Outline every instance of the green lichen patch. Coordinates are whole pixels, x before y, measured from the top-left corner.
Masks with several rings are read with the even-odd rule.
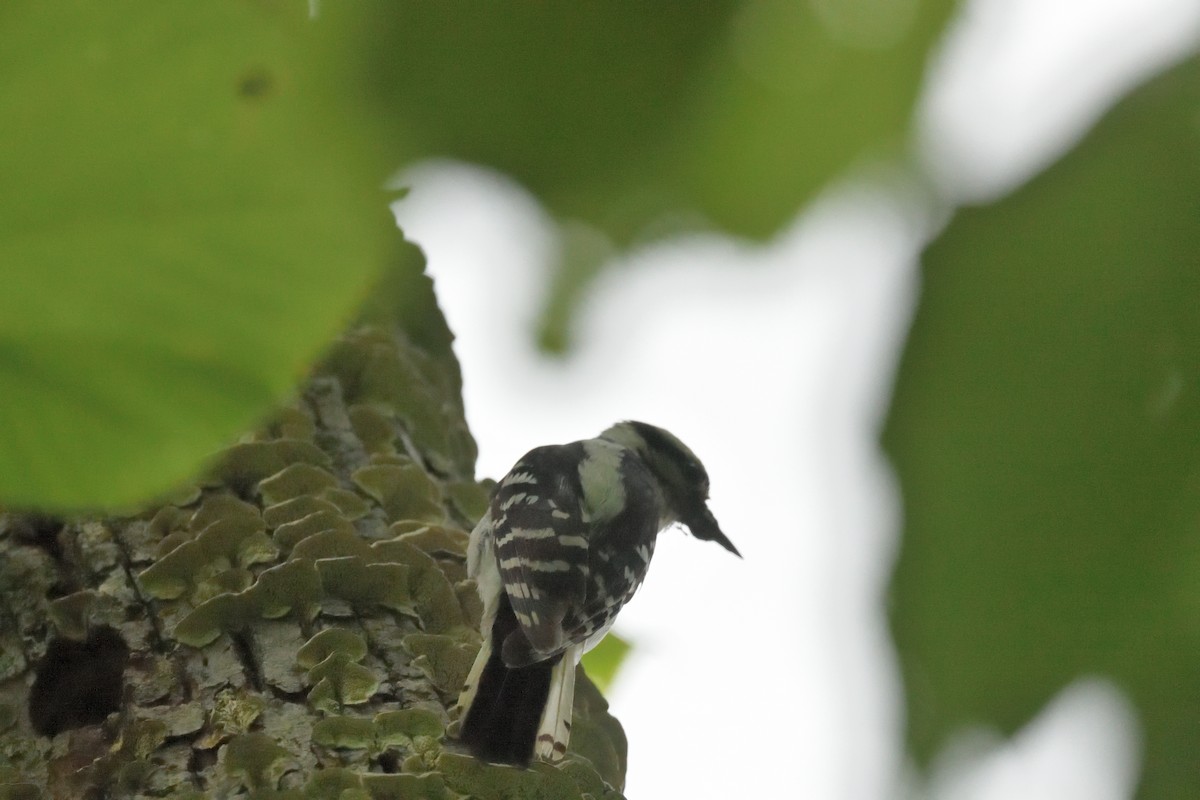
[[[327,747],[344,750],[364,750],[373,756],[388,750],[397,749],[400,755],[406,755],[405,763],[419,771],[426,772],[436,767],[436,762],[442,751],[441,740],[444,734],[444,727],[438,715],[424,709],[407,709],[377,714],[374,718],[339,715],[331,715],[316,723],[313,729],[313,741]]]
[[[557,765],[557,768],[571,779],[586,797],[602,798],[615,791],[586,760],[569,755],[564,761]]]
[[[398,453],[374,453],[369,455],[369,465],[383,465],[404,466],[414,462],[410,456]]]
[[[463,614],[464,622],[473,629],[478,630],[480,626],[483,608],[476,583],[472,580],[465,580],[454,584],[454,590]]]
[[[360,381],[369,353],[362,345],[362,332],[357,330],[344,335],[330,347],[319,369],[320,373],[334,376],[340,384],[345,402],[350,405],[356,402],[361,394]]]
[[[420,530],[428,526],[429,523],[418,520],[400,520],[392,523],[389,527],[389,531],[393,538],[397,538],[404,534]]]
[[[257,507],[244,501],[233,495],[226,492],[214,492],[208,494],[189,520],[188,527],[193,533],[199,533],[217,521],[239,519],[257,523],[260,517]]]
[[[279,438],[307,441],[312,441],[315,430],[315,424],[312,418],[299,408],[291,407],[284,407],[277,412],[274,419],[269,425],[270,430]]]
[[[380,681],[377,675],[370,668],[352,661],[346,653],[335,652],[309,670],[307,678],[314,685],[309,697],[310,703],[323,710],[349,705],[355,705],[367,702],[379,688]],[[332,701],[335,705],[331,707],[327,701]]]
[[[262,618],[277,619],[294,612],[301,621],[308,621],[316,616],[323,591],[319,574],[312,560],[291,560],[262,572],[255,583],[248,591],[252,595],[254,604]]]
[[[432,556],[453,556],[465,558],[469,537],[468,533],[460,529],[437,525],[427,525],[417,530],[399,535],[399,540],[409,544]]]
[[[408,745],[414,738],[423,737],[439,739],[444,735],[445,727],[439,715],[427,709],[412,708],[381,712],[375,716],[374,723],[382,745]]]
[[[360,556],[320,559],[316,563],[326,595],[342,599],[361,610],[369,610],[379,606],[409,614],[416,614],[409,588],[409,566],[396,563],[366,563]]]
[[[46,784],[48,763],[53,752],[51,742],[47,738],[32,736],[22,730],[15,730],[0,735],[0,786],[8,784],[19,784],[27,782],[44,787]]]
[[[205,557],[201,548],[191,539],[169,550],[165,556],[140,573],[137,578],[143,592],[150,597],[162,600],[172,600],[181,597],[191,585],[193,576],[205,563]]]
[[[545,763],[537,762],[527,769],[485,763],[465,755],[443,753],[438,760],[438,767],[448,787],[455,791],[482,800],[582,800],[582,791],[569,776]]]
[[[195,607],[218,595],[230,593],[230,589],[224,588],[218,576],[231,569],[229,562],[224,560],[220,560],[216,562],[202,565],[190,577],[186,599],[189,605]],[[180,610],[181,606],[171,610]]]
[[[358,344],[368,351],[358,383],[362,399],[378,401],[395,410],[416,445],[435,468],[443,474],[455,474],[462,448],[452,430],[461,425],[461,414],[443,404],[440,398],[445,389],[441,368],[416,348],[379,332],[370,332]]]
[[[167,492],[162,498],[163,503],[180,507],[185,507],[193,505],[201,499],[203,492],[199,485],[191,484],[183,484]]]
[[[214,641],[221,633],[243,630],[256,619],[279,619],[293,612],[304,623],[314,618],[318,612],[320,601],[325,595],[320,574],[311,560],[294,560],[263,571],[253,583],[242,591],[218,593],[206,599],[182,618],[175,628],[174,635],[178,641],[196,647],[202,647]]]
[[[163,795],[167,800],[209,800],[209,796],[199,790],[188,788],[182,788],[174,786],[169,794]],[[297,800],[303,800],[303,798],[297,798]],[[256,793],[255,797],[259,797]]]
[[[89,590],[84,590],[56,599],[48,604],[48,612],[49,618],[61,637],[75,641],[84,641],[87,637],[91,613],[96,601],[96,592]]]
[[[541,783],[543,790],[547,792],[547,799],[558,796],[558,793],[564,793],[568,796],[574,798],[576,793],[582,794],[582,788],[576,782],[570,774],[561,768],[562,764],[552,764],[536,760],[530,767],[528,772],[537,777]]]
[[[0,783],[0,800],[40,800],[43,796],[41,788],[34,783],[15,782],[7,783]]]
[[[28,662],[22,650],[22,646],[19,636],[13,632],[5,631],[0,631],[0,683],[23,673],[28,668]]]
[[[107,784],[108,791],[114,796],[136,796],[144,793],[150,778],[156,767],[145,758],[131,758],[118,763],[113,759],[105,759],[93,766],[92,771],[99,776],[108,774],[104,777],[96,777],[98,782]]]
[[[221,750],[226,774],[232,779],[249,789],[272,789],[277,788],[278,781],[288,764],[291,755],[269,736],[262,733],[247,733],[233,737]]]
[[[260,530],[248,537],[240,543],[236,553],[236,563],[243,568],[258,564],[269,563],[277,559],[280,554],[280,549],[264,531]]]
[[[179,547],[193,540],[193,535],[190,531],[182,530],[177,530],[167,535],[160,540],[156,549],[158,557],[164,556]]]
[[[259,718],[267,705],[261,696],[247,693],[243,690],[226,688],[216,693],[213,706],[207,713],[205,732],[194,743],[198,749],[212,749],[231,737],[247,732],[252,724]]]
[[[431,556],[406,541],[395,539],[376,543],[370,546],[378,559],[406,564],[410,568],[409,588],[411,595],[417,599],[416,612],[427,632],[444,633],[461,627],[464,622],[464,617],[454,589],[437,563]]]
[[[319,511],[338,513],[339,509],[336,505],[321,497],[310,495],[304,495],[266,506],[262,513],[263,520],[268,529],[274,530],[282,525],[298,521],[310,515]]]
[[[437,762],[443,751],[442,740],[426,736],[415,736],[407,746],[403,748],[394,747],[408,753],[401,762],[401,771],[411,773],[428,773],[436,770]]]
[[[203,529],[197,536],[195,541],[201,547],[205,557],[210,560],[220,557],[225,557],[232,563],[242,567],[271,560],[278,556],[278,551],[265,535],[263,523],[259,515],[252,517],[233,517],[215,521]]]
[[[395,424],[390,414],[385,410],[376,406],[359,403],[348,408],[348,414],[356,435],[362,443],[368,454],[383,453],[392,455],[396,452],[394,444],[396,433]]]
[[[248,796],[249,800],[311,800],[300,788],[289,788],[287,789],[260,789],[250,792]],[[210,795],[202,795],[196,800],[210,800]]]
[[[448,483],[446,488],[447,494],[453,506],[467,522],[473,523],[482,517],[487,510],[490,502],[490,492],[487,486],[475,481],[458,481]]]
[[[437,558],[437,562],[445,577],[452,587],[466,580],[467,580],[467,566],[463,558],[441,556]],[[458,596],[456,591],[454,596]]]
[[[207,600],[184,617],[176,626],[173,633],[175,639],[180,642],[200,649],[215,640],[224,632],[239,631],[245,629],[256,615],[256,610],[245,594],[221,594]]]
[[[330,457],[312,442],[293,439],[277,439],[269,441],[246,442],[234,445],[223,452],[210,472],[212,479],[232,488],[238,493],[246,495],[261,481],[296,463],[305,463],[327,468],[330,464]]]
[[[149,523],[150,532],[159,539],[166,537],[178,531],[186,530],[189,526],[192,513],[173,505],[166,505],[158,510],[151,519]],[[160,550],[160,554],[167,551]]]
[[[145,759],[165,742],[168,735],[168,727],[163,721],[155,719],[135,719],[123,727],[114,748],[135,759]]]
[[[362,398],[380,401],[387,407],[402,412],[411,411],[414,406],[431,404],[429,382],[417,367],[415,349],[389,335],[383,329],[365,329],[352,342],[363,349],[366,357],[362,367],[359,386]]]
[[[579,666],[576,673],[574,712],[569,755],[582,756],[610,786],[619,789],[623,788],[627,762],[627,741],[620,723],[608,713],[607,701],[587,676],[583,668]]]
[[[370,796],[363,784],[362,775],[346,768],[332,767],[316,772],[304,787],[305,800],[370,800]]]
[[[354,530],[338,529],[324,530],[309,536],[296,543],[290,556],[291,559],[308,559],[313,560],[353,556],[358,557],[369,563],[377,561],[371,546],[353,531]]]
[[[313,636],[296,652],[296,662],[302,669],[310,670],[336,652],[344,653],[351,661],[360,661],[367,655],[367,646],[363,637],[359,634],[343,628],[326,628]]]
[[[362,775],[363,787],[368,791],[372,800],[461,800],[462,796],[447,789],[443,776],[436,774],[419,775],[411,774],[372,774]]]
[[[325,488],[337,487],[337,479],[328,471],[311,463],[292,463],[258,483],[258,491],[262,498],[264,505],[273,505],[305,495],[315,495]]]
[[[426,773],[436,769],[437,762],[443,751],[441,740],[425,736],[417,736],[412,739],[411,754],[401,762],[401,771],[415,773]]]
[[[316,722],[313,727],[313,741],[321,745],[337,749],[362,749],[373,750],[377,748],[376,726],[371,719],[363,717],[330,716]]]
[[[356,493],[346,489],[336,488],[327,488],[320,493],[321,498],[333,504],[345,519],[352,521],[365,516],[370,510],[370,506],[366,500]]]
[[[440,522],[445,516],[439,487],[416,462],[408,461],[406,463],[384,464],[372,464],[356,470],[352,475],[354,482],[381,506],[389,519],[413,519]]]
[[[413,656],[412,665],[424,672],[434,686],[445,695],[457,694],[463,684],[478,651],[478,646],[465,643],[451,636],[423,633],[406,635],[401,644],[407,652]]]
[[[308,693],[307,700],[311,707],[326,714],[338,714],[342,709],[342,704],[339,699],[337,689],[333,682],[326,679],[316,683]]]
[[[233,568],[214,574],[210,582],[222,592],[237,593],[243,591],[252,585],[256,578],[250,570],[239,568]]]
[[[298,520],[282,524],[274,531],[273,540],[284,553],[290,552],[301,542],[311,536],[327,531],[338,531],[350,536],[357,538],[353,525],[341,515],[340,509],[332,508],[318,510]],[[313,557],[307,553],[301,553],[299,557]]]
[[[202,578],[207,578],[235,565],[242,568],[272,560],[278,556],[278,549],[265,534],[261,518],[255,512],[253,516],[242,514],[216,519],[202,529],[195,538],[176,547],[138,575],[138,580],[144,592],[154,598],[166,600],[177,599]],[[197,513],[197,518],[210,505],[207,501]]]

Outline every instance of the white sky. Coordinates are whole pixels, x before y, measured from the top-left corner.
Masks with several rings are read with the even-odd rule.
[[[930,226],[927,202],[909,190],[899,172],[883,168],[853,176],[821,198],[772,243],[756,249],[716,236],[677,241],[634,254],[608,272],[588,298],[579,321],[578,351],[564,364],[537,355],[531,334],[556,244],[549,220],[532,197],[504,177],[452,164],[428,164],[409,173],[414,192],[396,208],[404,230],[425,249],[463,368],[468,420],[480,446],[479,474],[498,478],[531,446],[592,436],[614,421],[632,417],[668,427],[700,454],[712,477],[714,513],[746,559],[673,531],[663,534],[647,582],[617,622],[617,630],[636,645],[609,698],[631,741],[627,795],[640,798],[802,797],[823,800],[885,800],[904,796],[956,800],[1123,800],[1132,796],[1138,762],[1135,712],[1110,684],[1083,676],[1011,742],[974,730],[949,749],[929,780],[914,777],[903,759],[903,693],[881,603],[899,536],[899,497],[875,439],[916,293],[915,257]],[[917,151],[946,198],[978,198],[1002,194],[1056,157],[1108,106],[1112,94],[1195,45],[1200,2],[1162,0],[978,0],[970,3],[946,45],[925,94]]]

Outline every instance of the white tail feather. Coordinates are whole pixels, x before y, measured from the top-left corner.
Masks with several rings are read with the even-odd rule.
[[[579,644],[568,648],[553,669],[547,703],[538,728],[535,753],[538,757],[550,761],[558,761],[564,757],[569,743],[572,715],[576,666],[583,652]]]
[[[481,677],[490,657],[492,650],[491,637],[485,635],[478,655],[468,675],[460,693],[457,703],[457,718],[461,721],[463,715],[470,706],[478,691]]]
[[[480,650],[461,691],[456,706],[459,721],[470,706],[477,693],[481,677],[492,653],[492,627],[496,616],[500,591],[500,579],[497,564],[491,550],[490,538],[481,538],[490,528],[490,515],[485,515],[473,532],[468,560],[472,576],[476,581],[484,605],[480,628],[482,643]]]

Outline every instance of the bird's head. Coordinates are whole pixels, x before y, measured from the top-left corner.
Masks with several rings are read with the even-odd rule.
[[[612,426],[601,434],[601,438],[614,442],[636,452],[662,487],[667,510],[672,520],[682,522],[697,539],[716,542],[740,558],[740,553],[722,531],[708,506],[709,478],[703,465],[693,452],[676,437],[666,430],[643,422],[623,421]]]

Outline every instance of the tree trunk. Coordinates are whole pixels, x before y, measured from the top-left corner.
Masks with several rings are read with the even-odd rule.
[[[478,646],[479,601],[464,572],[467,531],[487,505],[487,487],[473,479],[475,448],[462,416],[461,381],[447,330],[415,251],[410,249],[375,295],[360,324],[340,339],[296,398],[259,431],[224,451],[203,480],[147,512],[127,517],[58,518],[26,513],[0,514],[0,798],[206,797],[317,798],[617,798],[624,779],[625,739],[598,692],[580,675],[571,753],[564,763],[523,770],[477,763],[445,736],[451,708]]]

